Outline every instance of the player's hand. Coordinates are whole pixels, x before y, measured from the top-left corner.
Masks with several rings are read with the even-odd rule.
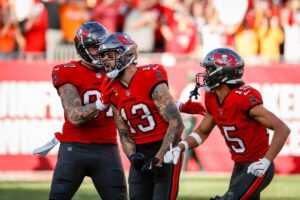
[[[170,150],[166,152],[166,154],[164,156],[164,163],[174,163],[172,164],[176,165],[180,156],[181,152],[181,151],[180,147],[176,146],[175,148],[172,148],[172,144],[170,144]]]
[[[270,161],[268,159],[264,158],[260,159],[258,160],[260,161],[255,162],[250,165],[249,166],[247,171],[248,175],[250,173],[254,175],[254,176],[258,176],[259,177],[263,176],[269,167],[270,165]]]
[[[132,154],[131,154],[129,158],[130,160],[130,162],[132,166],[133,167],[138,170],[140,170],[143,166],[145,163],[145,156],[141,153],[134,153]]]
[[[109,99],[114,89],[112,86],[113,82],[113,80],[111,80],[107,77],[106,76],[100,86],[100,90],[102,94],[100,98],[101,103],[105,104],[103,105],[108,105],[109,103]]]
[[[142,169],[142,173],[146,173],[155,175],[159,173],[161,171],[162,165],[157,164],[159,163],[159,159],[157,157],[153,157],[147,161],[143,166]]]
[[[179,108],[180,108],[180,112],[186,113],[189,114],[198,114],[205,115],[206,111],[205,107],[201,104],[203,103],[197,102],[192,102],[192,100],[190,99],[186,102],[181,104]]]

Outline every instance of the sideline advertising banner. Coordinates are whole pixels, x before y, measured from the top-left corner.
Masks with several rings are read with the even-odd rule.
[[[31,153],[33,149],[47,142],[54,136],[54,132],[61,131],[63,120],[63,111],[59,97],[51,82],[51,71],[55,63],[49,63],[45,61],[23,62],[25,61],[1,61],[0,67],[0,171],[11,170],[44,170],[53,169],[56,159],[59,144],[50,153],[47,157],[33,156]],[[291,129],[291,133],[286,144],[275,161],[277,172],[282,174],[293,173],[300,173],[300,70],[300,66],[283,64],[278,64],[267,66],[246,66],[245,69],[244,79],[247,84],[251,85],[257,89],[262,93],[265,107],[272,111],[288,124]],[[209,138],[203,145],[195,150],[205,171],[210,172],[231,172],[233,164],[230,158],[230,154],[218,129],[214,129]],[[197,63],[189,62],[184,63],[180,63],[173,67],[167,67],[170,88],[175,100],[187,99],[191,88],[193,88],[193,81],[196,73],[203,71]],[[189,171],[195,171],[199,168],[192,159],[188,166]],[[125,169],[129,170],[129,162],[122,152],[123,161]],[[200,90],[201,96],[200,98],[203,102],[204,91]],[[197,123],[201,122],[201,117],[197,117]],[[269,131],[271,140],[273,132]]]

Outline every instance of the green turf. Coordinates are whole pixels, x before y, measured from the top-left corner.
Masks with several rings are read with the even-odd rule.
[[[207,199],[218,194],[223,194],[227,188],[229,180],[229,176],[208,176],[196,174],[187,174],[183,173],[180,180],[180,189],[178,197],[179,200],[198,200]],[[9,182],[0,182],[0,200],[37,200],[48,199],[48,195],[50,183],[46,182],[19,182],[11,181]],[[271,200],[293,200],[300,199],[300,176],[279,176],[277,175],[267,189],[263,191],[261,199]],[[99,198],[94,187],[90,181],[85,181],[84,183],[74,197],[73,200],[99,200]]]

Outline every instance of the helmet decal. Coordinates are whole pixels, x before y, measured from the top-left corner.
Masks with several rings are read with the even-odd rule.
[[[76,36],[77,36],[80,41],[84,41],[87,37],[89,33],[89,31],[88,30],[84,30],[80,29]]]
[[[225,54],[215,53],[214,55],[214,59],[215,65],[220,66],[231,66],[235,68],[236,66],[236,59],[233,55],[229,54]]]
[[[130,39],[130,38],[123,35],[117,35],[116,38],[124,45],[134,45],[135,44],[133,40]]]

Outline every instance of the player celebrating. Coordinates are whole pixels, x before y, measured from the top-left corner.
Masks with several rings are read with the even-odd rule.
[[[129,175],[129,193],[130,199],[140,200],[155,199],[176,199],[178,188],[178,181],[180,169],[180,162],[176,165],[163,165],[163,156],[167,151],[170,143],[176,144],[179,142],[184,126],[179,112],[169,91],[167,74],[163,66],[156,64],[148,65],[137,67],[137,45],[127,34],[119,33],[115,33],[107,37],[100,47],[100,53],[107,76],[113,80],[114,91],[110,98],[114,113],[115,120],[124,152],[130,160],[131,164]]]
[[[244,61],[237,53],[232,50],[225,48],[219,48],[208,53],[201,65],[206,70],[205,73],[197,73],[196,78],[197,86],[204,86],[206,91],[205,98],[205,105],[207,113],[198,127],[176,147],[165,154],[164,159],[166,163],[172,163],[176,164],[181,152],[197,147],[206,140],[214,126],[217,125],[221,132],[230,151],[232,159],[235,162],[228,191],[221,197],[215,197],[214,199],[230,200],[245,199],[260,199],[260,193],[271,181],[274,175],[274,166],[273,161],[280,151],[285,143],[290,131],[286,124],[271,112],[266,109],[263,105],[261,94],[256,90],[250,86],[243,85],[242,77],[244,70]],[[267,128],[274,131],[274,135],[270,146]],[[203,84],[199,83],[202,76]]]
[[[63,127],[62,135],[58,134],[56,136],[60,142],[59,154],[53,177],[49,199],[71,199],[81,184],[85,176],[90,176],[98,192],[102,199],[117,200],[122,200],[127,199],[127,194],[126,183],[117,143],[116,131],[111,108],[109,108],[102,97],[112,92],[104,88],[107,84],[104,79],[105,74],[100,71],[100,61],[98,51],[99,45],[104,38],[109,35],[105,27],[95,22],[87,22],[80,27],[77,32],[74,39],[76,49],[82,60],[78,61],[74,61],[56,66],[53,69],[52,75],[54,87],[56,88],[61,99],[64,110],[65,120]]]

